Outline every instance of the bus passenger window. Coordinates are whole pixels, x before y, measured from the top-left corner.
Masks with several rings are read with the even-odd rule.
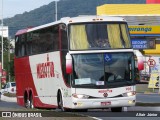
[[[19,36],[16,36],[15,41],[15,47],[16,45],[15,50],[15,54],[18,58],[18,51],[19,47],[18,44],[19,40]]]

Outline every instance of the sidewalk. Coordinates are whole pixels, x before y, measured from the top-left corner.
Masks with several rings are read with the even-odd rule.
[[[0,101],[13,102],[17,102],[17,98],[15,97],[7,97],[2,94],[1,97]]]

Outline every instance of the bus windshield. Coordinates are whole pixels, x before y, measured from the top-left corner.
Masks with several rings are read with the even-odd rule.
[[[106,87],[104,88],[119,87],[128,85],[132,85],[134,82],[134,57],[133,53],[102,53],[100,54],[87,54],[73,55],[74,65],[73,80],[72,84],[73,86],[82,87],[92,87],[90,86],[99,87]]]
[[[79,50],[96,49],[108,49],[127,48],[131,48],[130,38],[129,35],[128,28],[126,23],[119,23],[115,22],[117,23],[96,23],[72,24],[69,27],[70,46],[70,49],[73,50]]]

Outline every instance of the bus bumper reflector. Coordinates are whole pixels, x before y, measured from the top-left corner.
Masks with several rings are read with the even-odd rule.
[[[81,102],[77,102],[73,103],[75,106],[83,106],[83,103]]]
[[[130,104],[134,104],[135,102],[135,100],[129,100],[128,103]]]

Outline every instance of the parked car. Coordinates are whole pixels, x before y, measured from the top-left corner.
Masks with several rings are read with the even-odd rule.
[[[7,93],[16,93],[16,83],[14,82],[9,82],[5,84],[4,87],[2,87],[1,91],[0,89],[0,94]]]

